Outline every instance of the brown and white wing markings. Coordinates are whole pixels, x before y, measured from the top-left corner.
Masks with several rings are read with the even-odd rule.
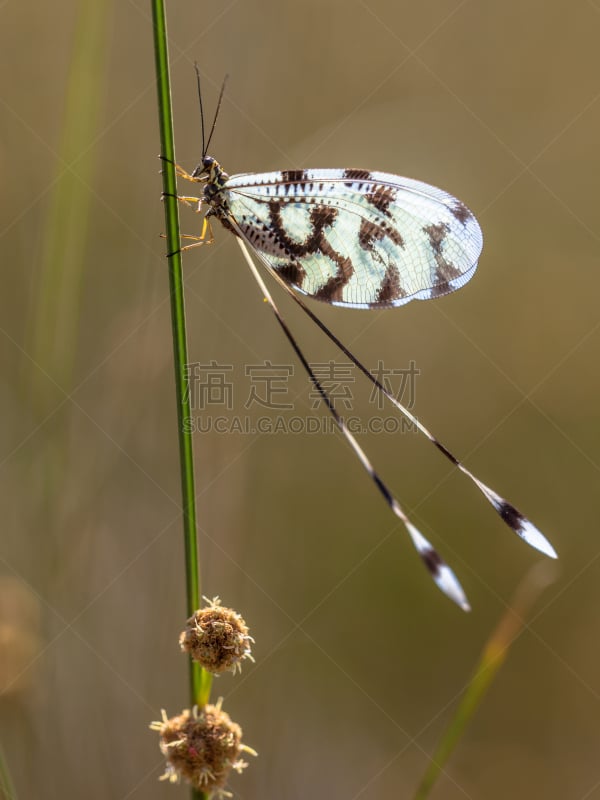
[[[322,169],[239,175],[229,178],[222,191],[222,205],[246,240],[287,283],[301,293],[332,304],[360,308],[383,308],[401,305],[415,299],[429,299],[457,290],[473,276],[482,247],[482,234],[476,219],[464,204],[449,194],[421,182],[388,174],[361,170]]]

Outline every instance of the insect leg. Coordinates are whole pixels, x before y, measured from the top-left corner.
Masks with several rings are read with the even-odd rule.
[[[211,245],[214,241],[214,236],[210,222],[207,216],[204,216],[202,228],[200,235],[192,235],[180,234],[180,239],[192,240],[194,244],[185,245],[178,250],[168,254],[167,257],[171,257],[177,252],[184,252],[202,245]],[[166,234],[161,234],[161,238],[166,238]]]
[[[176,172],[177,176],[192,182],[205,182],[205,177],[194,177],[183,168],[175,162],[162,155],[159,155],[159,159],[174,165]]]

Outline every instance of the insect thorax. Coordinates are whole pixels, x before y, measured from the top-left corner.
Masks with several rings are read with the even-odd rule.
[[[209,214],[219,217],[223,222],[226,217],[228,211],[224,205],[221,193],[224,188],[229,176],[222,168],[218,161],[209,156],[204,156],[201,164],[193,173],[205,182],[203,197],[205,203],[210,207]]]

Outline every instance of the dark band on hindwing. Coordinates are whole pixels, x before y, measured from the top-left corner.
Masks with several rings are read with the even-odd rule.
[[[440,223],[423,227],[423,231],[428,235],[429,241],[436,263],[435,282],[431,289],[432,298],[438,294],[445,294],[448,290],[448,286],[452,280],[459,279],[463,272],[446,259],[443,253],[443,246],[449,232],[449,226],[445,223]]]
[[[269,204],[269,226],[279,246],[290,263],[276,269],[288,281],[291,274],[294,278],[293,284],[301,288],[305,275],[304,271],[298,264],[294,264],[295,259],[320,254],[331,260],[338,269],[314,295],[318,299],[330,302],[343,299],[343,290],[355,272],[351,260],[337,252],[325,236],[325,230],[332,228],[339,211],[331,206],[316,205],[310,209],[311,230],[304,241],[299,242],[290,238],[286,232],[281,213],[282,205],[280,201],[272,200]]]

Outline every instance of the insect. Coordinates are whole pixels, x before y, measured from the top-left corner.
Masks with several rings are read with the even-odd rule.
[[[278,322],[338,426],[394,514],[401,520],[422,560],[439,588],[464,610],[470,609],[465,593],[452,570],[410,520],[347,427],[310,366],[270,294],[249,253],[247,246],[317,326],[375,386],[447,459],[473,482],[508,526],[528,544],[554,559],[558,555],[543,534],[515,507],[477,478],[370,372],[308,307],[301,295],[345,308],[380,309],[400,306],[412,300],[436,298],[462,287],[474,274],[483,243],[480,226],[470,210],[458,199],[430,185],[390,174],[356,169],[309,169],[229,176],[215,159],[207,154],[224,92],[224,82],[209,136],[205,139],[199,71],[196,66],[202,125],[202,159],[191,174],[175,164],[177,176],[202,186],[202,197],[176,196],[204,216],[200,235],[182,237],[194,242],[182,247],[181,251],[214,241],[210,220],[214,218],[235,235],[249,267]]]

